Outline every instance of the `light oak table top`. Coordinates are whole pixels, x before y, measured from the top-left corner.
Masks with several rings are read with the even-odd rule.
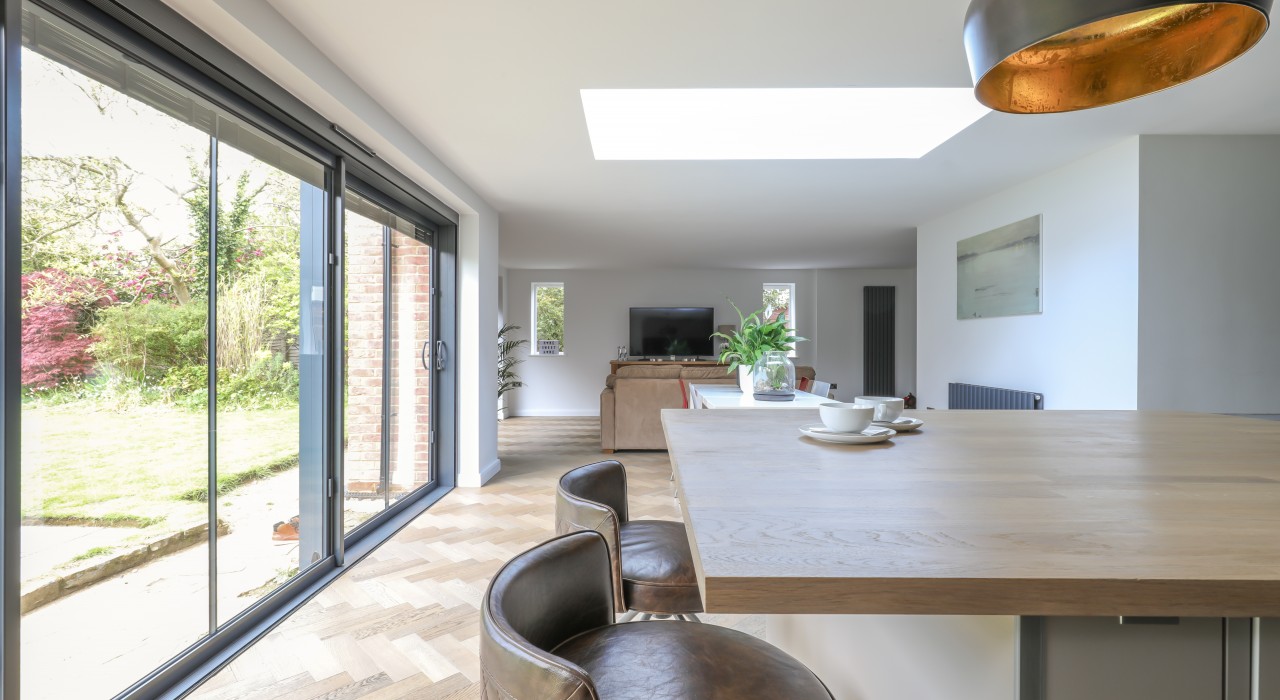
[[[801,436],[797,427],[819,422],[817,409],[663,410],[663,422],[706,607],[711,612],[764,613],[1280,617],[1280,422],[1188,413],[1037,411],[906,411],[926,422],[923,429],[877,445],[834,445]]]

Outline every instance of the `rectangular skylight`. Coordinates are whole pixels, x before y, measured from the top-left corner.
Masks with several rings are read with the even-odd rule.
[[[803,88],[735,89],[582,89],[581,97],[593,151],[597,160],[739,160],[762,159],[895,159],[920,158],[991,111],[976,101],[970,88]]]

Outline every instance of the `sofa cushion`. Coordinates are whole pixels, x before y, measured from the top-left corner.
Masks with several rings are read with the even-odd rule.
[[[692,367],[683,367],[680,377],[687,382],[699,383],[695,380],[718,379],[730,379],[736,382],[736,371],[731,374],[726,371],[728,367],[716,366],[696,366]]]
[[[680,379],[682,369],[681,365],[659,364],[651,365],[629,365],[618,368],[617,377],[622,378],[643,378],[666,379]]]

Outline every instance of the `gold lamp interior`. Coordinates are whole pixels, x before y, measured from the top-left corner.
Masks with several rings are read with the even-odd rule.
[[[1006,58],[983,76],[976,87],[978,100],[996,110],[1018,113],[1043,113],[1072,111],[1116,103],[1177,85],[1208,73],[1246,52],[1263,36],[1269,24],[1266,15],[1253,7],[1228,3],[1192,3],[1143,10],[1097,21],[1051,36]]]

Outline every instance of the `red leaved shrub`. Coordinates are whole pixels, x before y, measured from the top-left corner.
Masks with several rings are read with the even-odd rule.
[[[104,283],[94,278],[71,275],[64,271],[52,268],[23,275],[21,281],[23,304],[21,382],[28,389],[49,389],[69,380],[81,378],[90,373],[94,365],[94,359],[88,350],[96,340],[87,333],[97,311],[117,302],[116,294]]]

